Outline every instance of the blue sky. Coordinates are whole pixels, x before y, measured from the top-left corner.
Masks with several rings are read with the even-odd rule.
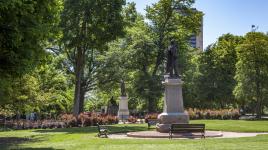
[[[257,31],[264,32],[268,32],[268,0],[196,0],[194,7],[201,11],[205,14],[204,17],[204,49],[208,45],[216,41],[218,37],[223,34],[230,33],[237,35],[243,35],[251,30],[251,25],[255,25],[259,27]],[[157,2],[159,0],[126,0],[129,1],[134,1],[136,4],[137,10],[143,14],[145,14],[145,11],[146,5],[150,5]]]

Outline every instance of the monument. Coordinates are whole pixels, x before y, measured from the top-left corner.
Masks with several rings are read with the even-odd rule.
[[[121,80],[120,85],[121,90],[121,94],[119,103],[118,118],[120,122],[124,122],[128,120],[129,116],[128,101],[128,100],[125,89],[125,84],[123,80]]]
[[[177,65],[177,48],[176,41],[172,40],[170,45],[167,50],[167,57],[166,74],[164,77],[164,81],[162,82],[165,87],[164,100],[164,107],[163,111],[164,112],[159,115],[158,116],[159,122],[156,127],[157,132],[169,132],[169,128],[172,123],[189,123],[189,115],[185,112],[184,111],[183,101],[182,90],[183,81],[182,81],[178,72]]]
[[[114,97],[113,95],[109,101],[108,100],[107,113],[109,115],[116,116],[118,112],[118,106]]]

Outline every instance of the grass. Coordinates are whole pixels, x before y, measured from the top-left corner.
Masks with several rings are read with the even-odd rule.
[[[203,123],[206,125],[206,129],[209,130],[215,130],[225,131],[244,132],[268,132],[268,121],[257,121],[239,120],[192,120],[191,123]]]
[[[189,139],[181,140],[155,139],[109,139],[96,137],[97,133],[97,127],[87,127],[83,128],[54,129],[40,130],[28,130],[12,131],[0,132],[0,150],[9,149],[48,149],[46,150],[63,149],[77,150],[86,149],[108,149],[121,150],[151,149],[155,150],[182,149],[193,150],[198,149],[205,150],[209,149],[216,150],[232,150],[237,149],[250,150],[252,149],[257,150],[268,149],[268,135],[261,135],[256,137],[221,139],[210,139],[208,138],[204,140],[187,140]],[[190,123],[206,123],[207,129],[231,131],[244,132],[261,132],[263,131],[268,132],[268,121],[253,121],[211,120],[195,120]],[[134,125],[118,125],[108,126],[111,133],[147,130],[147,124],[138,125]]]

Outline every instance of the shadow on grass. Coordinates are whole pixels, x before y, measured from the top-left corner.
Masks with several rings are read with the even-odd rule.
[[[19,148],[19,150],[63,150],[65,149],[61,149],[47,148]]]
[[[0,137],[0,145],[5,144],[18,144],[26,142],[33,141],[31,139],[27,138],[13,137]]]
[[[98,130],[97,126],[91,126],[89,127],[83,127],[65,128],[60,128],[50,129],[34,130],[33,132],[43,133],[60,132],[64,132],[70,134],[77,134],[82,133],[80,134],[87,133],[97,133],[98,131]],[[122,133],[138,131],[144,131],[148,130],[146,126],[140,126],[122,125],[106,125],[108,126],[104,126],[108,129],[110,134],[117,133]]]
[[[34,149],[55,150],[52,148],[25,148],[18,146],[21,144],[31,142],[36,142],[41,140],[37,138],[33,138],[17,137],[0,137],[0,148],[1,150],[10,149]]]

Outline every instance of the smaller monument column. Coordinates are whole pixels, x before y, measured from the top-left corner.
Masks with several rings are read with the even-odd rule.
[[[156,125],[156,130],[159,132],[169,132],[169,129],[172,123],[189,123],[189,117],[187,113],[183,111],[185,110],[184,109],[182,92],[182,88],[183,82],[180,77],[178,73],[177,66],[177,48],[175,42],[176,41],[171,41],[171,45],[169,47],[167,51],[167,55],[168,61],[167,59],[166,74],[168,74],[164,76],[164,82],[162,82],[165,87],[164,107],[163,111],[164,112],[157,116],[160,121],[160,123]]]
[[[121,80],[121,94],[119,103],[118,118],[120,122],[124,122],[128,120],[129,116],[128,102],[128,98],[125,91],[125,84],[123,80]]]

